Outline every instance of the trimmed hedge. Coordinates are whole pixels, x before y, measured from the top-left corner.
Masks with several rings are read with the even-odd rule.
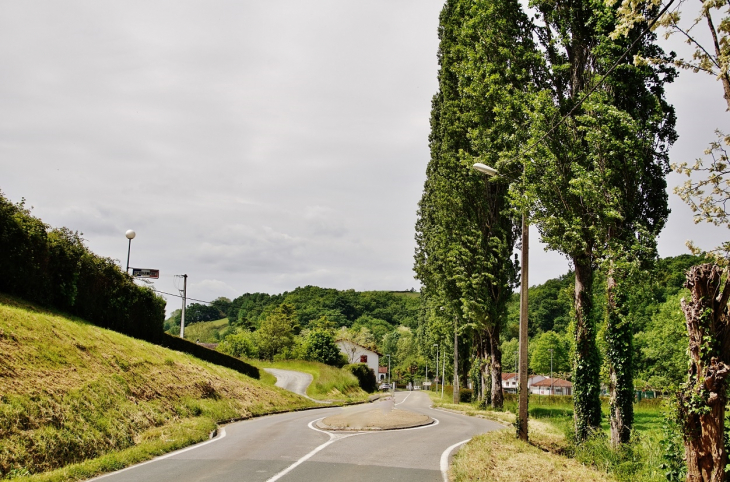
[[[86,247],[79,233],[65,228],[53,229],[31,214],[23,202],[14,205],[0,192],[0,291],[80,317],[98,326],[156,343],[162,338],[166,301],[149,289],[135,285],[131,277],[122,271],[111,259],[97,256]]]
[[[193,342],[165,333],[162,338],[160,345],[170,349],[190,354],[202,360],[212,363],[230,368],[255,379],[260,379],[259,369],[239,359],[228,355],[205,347]]]
[[[349,364],[344,366],[343,368],[349,370],[358,380],[361,389],[369,393],[375,392],[377,388],[377,382],[375,374],[373,370],[369,368],[367,364],[363,363],[359,363],[355,364]]]

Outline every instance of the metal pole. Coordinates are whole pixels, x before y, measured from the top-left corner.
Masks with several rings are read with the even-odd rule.
[[[438,394],[438,384],[439,376],[438,378],[439,352],[439,344],[433,345],[437,347],[436,358],[435,374],[436,384],[436,391]]]
[[[454,371],[453,394],[453,403],[457,405],[460,401],[459,392],[458,364],[458,330],[457,317],[455,314],[454,319]]]
[[[445,356],[442,360],[442,369],[441,388],[441,397],[443,400],[444,392],[444,386],[445,372],[445,368],[446,358]]]
[[[553,380],[553,349],[550,349],[551,356],[550,371],[551,386],[550,395],[554,395]]]
[[[181,322],[180,334],[180,338],[184,338],[185,317],[186,305],[186,288],[187,274],[183,275],[184,282],[183,295],[182,299]]]
[[[529,226],[524,212],[522,218],[522,252],[520,310],[519,343],[520,352],[519,357],[519,437],[523,441],[528,441],[528,362],[527,358],[528,354],[528,285],[529,233]]]
[[[131,245],[132,239],[129,239],[128,248],[128,255],[126,267],[126,272],[128,275],[129,267],[130,255],[131,249]]]

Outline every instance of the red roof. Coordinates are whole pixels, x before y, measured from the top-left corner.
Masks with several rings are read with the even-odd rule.
[[[378,369],[378,373],[387,373],[387,367],[383,366],[379,366]]]
[[[506,372],[502,372],[502,381],[505,381],[516,377],[517,375],[517,373]]]
[[[572,383],[566,380],[561,379],[557,378],[552,379],[546,378],[538,382],[533,383],[532,386],[535,387],[572,387]]]

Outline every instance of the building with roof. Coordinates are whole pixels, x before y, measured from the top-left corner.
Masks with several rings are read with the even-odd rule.
[[[530,388],[530,393],[541,395],[572,395],[572,383],[564,379],[544,377],[546,378],[533,384]]]
[[[348,340],[341,340],[336,340],[336,345],[339,347],[340,351],[346,355],[348,359],[348,363],[365,363],[378,377],[378,381],[380,380],[379,363],[379,359],[382,355],[374,351]]]
[[[502,375],[502,388],[505,393],[511,393],[515,394],[518,392],[519,382],[517,373],[503,372]],[[528,377],[528,390],[535,384],[547,378],[541,375],[532,375]]]

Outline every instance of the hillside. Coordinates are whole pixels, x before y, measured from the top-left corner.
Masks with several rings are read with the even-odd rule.
[[[204,362],[192,357],[77,320],[46,311],[0,294],[0,478],[38,473],[66,467],[36,480],[75,480],[124,466],[207,438],[216,422],[311,406],[310,401],[270,386],[229,369]]]

